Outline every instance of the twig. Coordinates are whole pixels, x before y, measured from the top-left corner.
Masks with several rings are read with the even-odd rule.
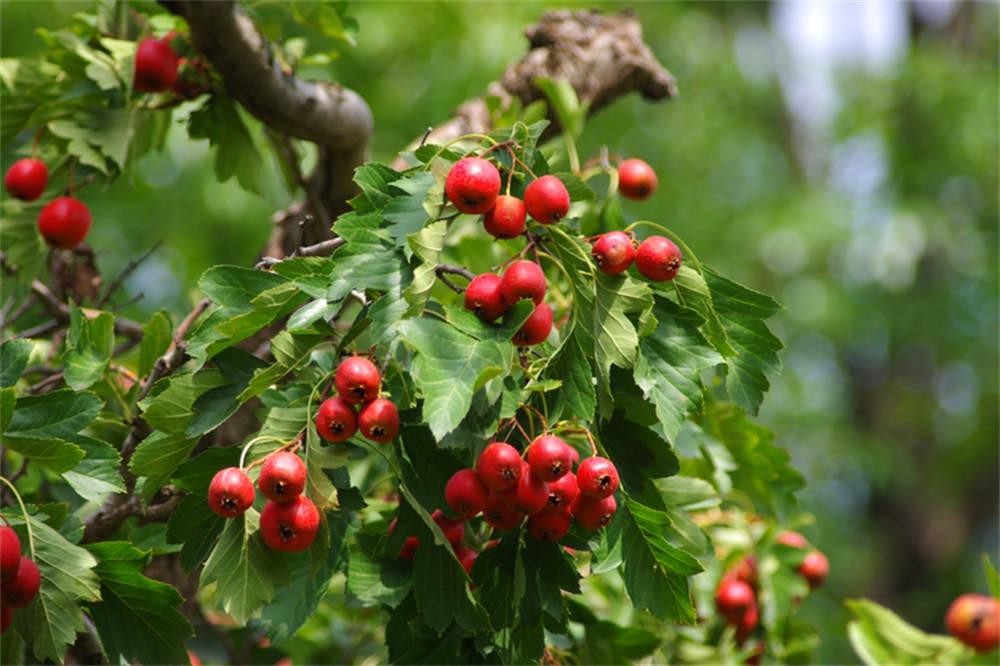
[[[13,337],[17,338],[31,338],[43,336],[59,328],[61,324],[59,320],[50,320],[49,322],[38,325],[30,329],[20,332]]]
[[[50,312],[66,322],[70,320],[70,309],[68,305],[55,296],[47,286],[36,278],[31,284],[31,289],[33,293],[39,296]],[[114,323],[115,332],[129,337],[142,338],[144,335],[141,324],[128,319],[116,317]]]
[[[19,268],[19,265],[9,264],[6,253],[0,251],[0,266],[5,273],[9,275],[15,275]]]
[[[153,369],[140,390],[137,401],[142,400],[149,392],[154,384],[162,377],[172,373],[177,368],[187,359],[186,350],[186,345],[183,340],[189,329],[194,322],[207,308],[211,302],[209,298],[204,298],[185,318],[176,330],[171,346],[163,356],[155,362]]]
[[[346,243],[345,239],[339,237],[323,241],[313,245],[301,247],[295,252],[295,256],[327,256],[335,250]]]
[[[144,261],[164,243],[162,238],[155,242],[153,246],[139,258],[134,260],[129,263],[109,286],[104,295],[97,303],[98,308],[102,307],[122,284],[127,277]]]
[[[122,303],[113,306],[109,311],[116,312],[133,304],[141,300],[144,296],[144,292],[140,292],[134,296],[126,301]]]
[[[28,388],[29,393],[36,395],[47,392],[48,388],[61,382],[64,381],[64,376],[62,372],[58,372],[46,378]]]
[[[435,271],[438,275],[440,277],[442,273],[447,273],[460,275],[471,281],[477,276],[468,269],[464,267],[447,264],[437,264]]]
[[[456,285],[447,278],[440,272],[436,272],[439,280],[449,288],[456,292],[456,293],[461,294],[465,291],[465,289]]]
[[[22,316],[37,302],[37,298],[32,294],[27,297],[9,317],[0,315],[0,329],[5,328]]]
[[[29,458],[25,457],[22,462],[18,469],[11,473],[8,479],[11,483],[13,483],[24,474],[28,466]]]

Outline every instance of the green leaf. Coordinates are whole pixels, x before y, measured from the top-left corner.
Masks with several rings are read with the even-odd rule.
[[[90,604],[89,609],[107,655],[112,662],[125,661],[143,663],[184,663],[188,659],[184,641],[194,634],[192,626],[176,608],[184,599],[171,585],[151,580],[140,573],[151,560],[151,555],[137,549],[128,542],[105,542],[90,545],[86,548],[99,559],[95,571],[101,579],[101,602]]]
[[[208,488],[212,479],[217,472],[223,468],[237,465],[240,457],[240,446],[235,445],[226,447],[213,447],[186,461],[178,467],[171,477],[172,483],[185,492],[196,494],[207,499]]]
[[[378,214],[363,214],[352,213],[339,217],[334,227],[335,232],[348,241],[336,253],[334,267],[327,295],[328,302],[340,301],[352,290],[378,289],[384,291],[401,290],[412,279],[412,272],[400,248],[396,247],[385,231],[379,229],[381,218]]]
[[[639,351],[634,370],[635,383],[642,389],[645,397],[655,405],[657,415],[668,437],[675,438],[688,414],[702,410],[703,391],[701,372],[722,362],[722,357],[704,341],[697,329],[698,322],[691,312],[683,309],[664,299],[657,299],[653,312],[658,323],[655,331],[639,341]]]
[[[188,132],[191,137],[197,139],[208,139],[215,150],[215,174],[220,181],[225,181],[235,176],[242,188],[256,194],[263,194],[263,175],[265,171],[259,152],[234,102],[227,96],[217,93],[208,97],[203,106],[190,114],[188,121]]]
[[[81,435],[75,435],[72,441],[85,452],[85,457],[74,468],[63,473],[63,477],[72,488],[82,497],[96,503],[103,503],[109,493],[124,493],[126,489],[119,470],[121,459],[118,450],[106,442]]]
[[[384,562],[375,556],[378,539],[370,535],[358,534],[356,538],[356,547],[351,549],[348,567],[346,589],[350,597],[367,606],[385,604],[391,607],[397,606],[412,589],[412,575],[403,569],[401,561]]]
[[[143,418],[152,427],[168,433],[185,433],[197,415],[194,406],[197,399],[203,394],[226,383],[226,379],[219,370],[211,369],[198,372],[179,373],[159,381],[151,393],[138,404],[143,410]]]
[[[19,634],[26,638],[31,651],[37,659],[62,663],[68,646],[75,642],[77,633],[85,630],[79,603],[99,600],[101,592],[98,578],[93,569],[98,563],[89,552],[69,542],[61,534],[34,515],[30,517],[33,538],[34,558],[42,577],[38,595],[30,604],[16,612],[14,621]],[[28,547],[27,534],[19,511],[5,514],[15,528],[26,551]]]
[[[19,266],[18,279],[27,282],[38,274],[46,265],[45,258],[49,249],[37,229],[38,208],[32,205],[8,198],[3,201],[3,213],[0,217],[0,248],[7,256],[7,263]],[[7,126],[5,114],[1,132],[6,132]],[[0,95],[0,106],[2,103],[9,95]]]
[[[146,377],[153,368],[155,361],[163,355],[169,347],[172,340],[173,325],[170,316],[164,309],[152,316],[142,328],[144,336],[140,346],[139,361],[137,372],[139,377]]]
[[[271,351],[275,358],[275,362],[266,368],[257,371],[245,390],[237,397],[242,404],[251,398],[258,395],[277,382],[289,372],[297,368],[305,362],[316,346],[323,342],[325,335],[310,332],[293,334],[286,331],[280,331],[271,341]]]
[[[571,83],[564,79],[551,79],[543,77],[535,78],[535,84],[543,93],[558,117],[561,126],[574,137],[578,137],[582,132],[585,121],[588,105],[581,104]]]
[[[356,168],[353,180],[361,189],[368,202],[373,209],[380,210],[386,206],[394,196],[388,185],[402,178],[402,174],[391,168],[376,162],[369,162]]]
[[[274,598],[275,587],[289,583],[289,572],[285,561],[280,554],[267,548],[262,542],[258,532],[259,514],[251,507],[244,514],[228,521],[201,574],[200,583],[202,587],[216,582],[215,602],[243,625],[263,606]]]
[[[687,577],[700,572],[703,568],[693,556],[667,542],[663,535],[671,529],[669,519],[665,513],[657,511],[626,498],[619,512],[622,525],[622,552],[624,556],[624,578],[627,592],[635,606],[646,610],[658,618],[682,624],[695,624],[696,614],[692,604]]]
[[[400,337],[415,353],[411,367],[413,379],[423,394],[423,417],[436,438],[442,438],[457,426],[470,408],[472,396],[487,380],[506,372],[511,361],[512,347],[505,349],[493,341],[475,340],[448,323],[428,318],[403,320],[399,325]]]
[[[866,599],[844,601],[855,619],[848,623],[848,637],[855,651],[863,662],[872,666],[883,664],[953,664],[966,663],[972,651],[953,637],[928,634],[906,622],[890,610]]]
[[[0,434],[6,430],[15,410],[17,398],[15,389],[11,387],[0,389]]]
[[[426,223],[431,220],[431,212],[423,206],[430,190],[438,183],[431,172],[420,171],[411,176],[392,182],[390,190],[400,190],[406,194],[402,195],[395,193],[382,210],[382,217],[389,223],[388,230],[398,247],[406,246],[408,237],[421,231]]]
[[[179,559],[184,571],[191,571],[207,557],[227,520],[213,512],[209,506],[206,497],[197,495],[189,495],[182,500],[172,513],[168,522],[167,539],[172,543],[183,543]]]
[[[30,341],[20,338],[13,338],[0,343],[0,389],[14,386],[27,366],[33,346]]]
[[[995,598],[1000,599],[1000,578],[995,567],[992,564],[989,554],[985,553],[983,555],[983,564],[991,595]]]
[[[577,336],[570,336],[550,360],[545,373],[548,376],[561,378],[563,382],[561,394],[566,401],[566,406],[575,416],[587,421],[592,420],[596,406],[596,394],[592,379],[593,375],[590,359],[585,355]]]
[[[69,140],[68,151],[78,155],[85,163],[107,173],[105,160],[112,160],[121,170],[125,165],[128,153],[130,130],[130,111],[126,109],[112,109],[92,107],[74,109],[72,117],[68,119],[53,120],[48,123],[48,129],[55,135]]]
[[[645,504],[663,509],[663,501],[654,483],[655,479],[663,478],[678,474],[679,464],[676,456],[669,444],[653,431],[627,420],[623,412],[616,410],[612,419],[601,425],[599,432],[601,442],[619,472],[622,484],[631,497],[640,498]]]
[[[557,172],[553,174],[562,181],[568,192],[572,202],[583,201],[587,201],[596,199],[596,193],[582,180],[576,175],[570,172]]]
[[[682,265],[677,274],[671,283],[680,305],[697,313],[703,321],[698,322],[698,329],[707,341],[722,355],[728,357],[735,356],[738,352],[732,348],[725,328],[715,308],[711,292],[705,280],[699,272],[686,265]]]
[[[103,403],[99,397],[92,393],[63,389],[39,396],[26,396],[18,399],[14,413],[4,434],[4,444],[54,472],[61,473],[74,467],[85,455],[83,449],[65,441],[94,421]]]
[[[101,379],[107,368],[113,351],[114,335],[113,329],[114,317],[111,313],[103,312],[91,320],[77,307],[71,303],[70,308],[70,327],[67,338],[68,350],[63,354],[64,368],[64,376],[68,385],[78,391],[88,388]]]
[[[441,220],[431,224],[408,237],[409,247],[420,260],[420,265],[415,269],[413,279],[411,283],[404,292],[404,298],[412,305],[409,312],[415,315],[422,311],[428,296],[437,279],[436,268],[447,231],[447,221]]]
[[[253,309],[255,298],[263,292],[287,283],[286,279],[274,273],[236,266],[218,265],[207,269],[199,280],[199,287],[206,296],[216,303],[228,309],[243,312]]]
[[[128,467],[138,476],[148,477],[142,486],[142,496],[147,503],[159,489],[166,484],[176,469],[189,455],[198,441],[199,437],[188,438],[183,433],[170,433],[160,430],[156,430],[136,447]]]

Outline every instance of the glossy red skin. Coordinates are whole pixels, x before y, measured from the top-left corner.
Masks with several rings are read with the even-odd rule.
[[[679,248],[670,240],[661,236],[651,236],[640,243],[637,250],[635,261],[637,268],[642,275],[655,282],[669,281],[675,277],[682,263],[682,257]]]
[[[658,183],[658,179],[655,172],[649,164],[640,159],[632,158],[621,163],[618,168],[619,184],[618,188],[623,197],[634,200],[644,200],[649,198],[656,190]]]
[[[412,560],[419,546],[419,537],[411,536],[406,538],[397,556],[399,558]],[[387,534],[391,535],[397,525],[398,519],[394,518],[390,523],[387,532]]]
[[[615,275],[624,272],[634,261],[636,254],[636,250],[631,238],[622,231],[612,231],[601,236],[593,245],[592,254],[600,270],[607,274]]]
[[[254,489],[252,480],[244,471],[237,467],[226,467],[217,472],[210,483],[208,491],[208,502],[213,512],[225,518],[232,518],[244,513],[254,502]]]
[[[525,514],[510,509],[504,501],[495,494],[491,493],[488,499],[483,512],[483,519],[493,528],[499,530],[507,530],[512,529],[519,525]]]
[[[522,469],[520,478],[517,485],[504,491],[496,493],[513,510],[530,516],[544,509],[549,499],[549,484],[532,473],[530,466],[522,461]]]
[[[476,473],[485,485],[492,490],[499,492],[515,486],[520,479],[522,467],[520,453],[512,446],[503,442],[493,442],[486,447],[476,460]]]
[[[303,495],[297,495],[292,501],[284,503],[268,502],[262,511],[260,517],[260,533],[265,544],[274,550],[285,552],[299,552],[308,548],[314,540],[319,526],[319,512],[311,500]]]
[[[578,494],[571,505],[571,511],[574,518],[583,528],[590,530],[601,529],[610,523],[613,518],[617,508],[617,504],[613,494],[598,500],[583,494]]]
[[[431,514],[431,518],[436,522],[443,532],[445,537],[453,547],[459,546],[464,538],[465,531],[464,526],[461,521],[454,520],[446,516],[438,509]]]
[[[456,162],[449,171],[445,185],[446,196],[461,212],[469,214],[484,214],[493,207],[500,191],[501,181],[500,174],[494,165],[485,159],[473,157],[465,157]]]
[[[463,518],[470,518],[481,512],[485,507],[489,494],[489,490],[473,469],[466,468],[455,473],[446,484],[444,492],[446,501],[451,508]]]
[[[544,175],[530,183],[525,190],[524,199],[528,214],[535,220],[543,224],[551,224],[563,218],[568,213],[570,205],[570,198],[565,186],[555,175]]]
[[[285,451],[277,451],[266,458],[262,466],[258,479],[258,488],[269,499],[277,503],[289,503],[295,501],[301,494],[305,487],[307,472],[304,462],[295,454]]]
[[[528,521],[527,530],[532,537],[544,541],[557,541],[568,533],[572,522],[570,513],[566,512],[544,511],[531,516]]]
[[[798,568],[799,573],[806,579],[811,591],[823,585],[829,572],[829,563],[825,555],[820,550],[813,550],[807,554]]]
[[[549,483],[549,497],[544,511],[565,511],[570,510],[573,502],[579,494],[579,490],[575,476],[572,472],[568,472],[559,479]]]
[[[342,397],[338,395],[326,399],[320,406],[317,412],[315,423],[318,432],[323,439],[330,442],[340,442],[345,441],[355,434],[358,428],[358,415],[353,405]]]
[[[802,549],[806,548],[808,545],[808,541],[800,533],[793,531],[784,531],[776,538],[775,543],[795,548]]]
[[[13,607],[6,604],[0,603],[0,635],[6,632],[13,620]]]
[[[537,263],[524,260],[518,260],[509,265],[502,276],[500,288],[500,293],[503,300],[508,306],[512,306],[524,298],[530,298],[537,304],[541,303],[546,293],[546,282],[544,272]]]
[[[80,243],[86,236],[91,225],[91,215],[87,206],[77,199],[70,197],[59,197],[48,203],[39,214],[37,223],[39,231],[48,244],[63,249],[71,249]]]
[[[400,423],[397,408],[390,400],[383,398],[376,398],[364,406],[359,413],[358,420],[360,430],[365,438],[378,443],[385,443],[390,441],[398,434]]]
[[[756,599],[752,588],[744,582],[730,578],[724,578],[718,587],[715,596],[715,602],[719,613],[732,625],[738,625],[747,611],[752,607],[756,607]]]
[[[376,398],[381,388],[381,376],[375,365],[366,358],[358,356],[351,356],[341,362],[336,371],[335,378],[335,385],[340,396],[352,404],[367,403]]]
[[[456,556],[467,573],[471,575],[471,569],[479,554],[470,549],[460,547],[455,549]]]
[[[596,499],[600,499],[612,495],[617,489],[619,485],[619,475],[613,463],[605,458],[597,456],[593,456],[582,461],[576,474],[578,487],[582,493]]]
[[[534,440],[527,449],[525,459],[536,477],[547,482],[554,482],[563,476],[571,470],[571,459],[568,446],[565,441],[555,435],[542,435]]]
[[[979,651],[990,651],[1000,646],[1000,601],[994,598],[978,594],[967,593],[956,598],[948,609],[945,620],[949,632],[961,641]]]
[[[524,202],[516,197],[508,195],[499,195],[491,209],[484,214],[484,229],[496,238],[514,238],[524,233],[526,221],[526,208]]]
[[[178,57],[167,41],[149,37],[142,40],[137,49],[135,57],[134,88],[138,90],[149,92],[160,92],[170,89],[176,81],[178,74]]]
[[[477,276],[471,280],[465,291],[464,300],[464,307],[475,314],[481,319],[488,322],[492,322],[507,312],[508,308],[501,295],[501,277],[492,273],[485,273]]]
[[[551,332],[553,319],[553,313],[550,306],[543,302],[536,305],[534,311],[514,335],[512,341],[519,346],[532,346],[545,341]]]
[[[24,158],[14,162],[5,174],[4,183],[5,187],[12,197],[25,201],[33,201],[39,198],[44,191],[48,180],[48,173],[47,168],[41,160],[30,158]]]
[[[14,608],[20,608],[29,604],[37,594],[40,586],[40,573],[36,564],[29,558],[21,556],[18,570],[14,578],[4,584],[3,589],[3,602]]]
[[[754,555],[747,555],[736,564],[726,575],[746,583],[756,590],[758,582],[756,563],[756,559]]]
[[[19,538],[14,529],[6,525],[0,525],[0,581],[7,581],[11,579],[16,575],[21,557],[21,546]]]

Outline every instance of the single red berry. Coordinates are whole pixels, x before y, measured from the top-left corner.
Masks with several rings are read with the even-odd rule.
[[[571,462],[569,448],[565,441],[555,435],[542,435],[534,440],[527,449],[525,458],[533,473],[539,478],[548,482],[556,481],[571,470]]]
[[[756,601],[754,593],[751,587],[745,583],[731,578],[722,580],[716,591],[715,598],[716,608],[729,624],[737,625],[746,613],[752,606],[756,606]]]
[[[438,509],[431,514],[431,518],[436,522],[441,529],[445,537],[453,547],[458,546],[464,538],[465,530],[462,522],[450,518],[446,516]]]
[[[780,544],[794,548],[803,549],[808,546],[808,541],[800,533],[793,531],[785,531],[778,535],[775,541],[776,544]]]
[[[544,511],[531,516],[528,521],[527,530],[532,537],[544,541],[557,541],[568,533],[571,525],[571,517],[569,512]]]
[[[571,510],[573,516],[582,527],[589,530],[601,529],[610,523],[613,518],[617,508],[617,504],[613,495],[598,499],[583,494],[579,494],[572,503]]]
[[[524,517],[524,514],[513,510],[499,497],[491,492],[483,512],[483,519],[492,527],[497,530],[507,530],[512,529],[518,525]]]
[[[167,41],[149,37],[140,42],[135,55],[134,86],[137,90],[151,92],[161,92],[171,88],[177,78],[178,72],[178,57]]]
[[[39,231],[48,244],[63,249],[71,249],[81,242],[86,236],[91,225],[91,215],[87,206],[77,199],[72,197],[59,197],[48,203],[39,214],[37,223]]]
[[[798,568],[799,573],[805,578],[811,590],[814,590],[823,585],[829,572],[829,562],[825,555],[819,550],[813,550],[807,554]]]
[[[18,536],[13,528],[6,525],[0,525],[0,581],[4,582],[11,579],[16,575],[21,557],[21,544]]]
[[[318,432],[323,439],[332,442],[341,442],[347,440],[355,434],[358,428],[358,415],[353,405],[342,397],[338,395],[326,399],[320,406],[317,412],[315,423]]]
[[[549,484],[532,473],[529,464],[522,461],[522,467],[520,479],[516,485],[508,489],[497,493],[508,505],[513,510],[524,514],[531,515],[539,512],[546,506],[549,496]]]
[[[16,575],[3,586],[3,602],[15,608],[23,607],[30,603],[38,593],[41,581],[39,569],[33,560],[26,557],[21,557]]]
[[[487,160],[475,157],[465,157],[456,162],[449,171],[445,185],[445,192],[448,198],[460,212],[471,214],[484,214],[492,208],[499,194],[501,183],[500,174],[494,165]]]
[[[581,492],[585,495],[598,499],[612,495],[617,489],[619,485],[619,476],[617,470],[611,461],[602,457],[594,456],[583,460],[577,472],[577,482]]]
[[[277,503],[286,503],[293,502],[301,494],[305,487],[307,472],[305,464],[296,454],[286,451],[277,451],[266,458],[262,466],[258,479],[258,488],[269,499]]]
[[[557,480],[549,483],[549,496],[545,510],[565,511],[570,510],[573,502],[579,494],[579,489],[577,484],[576,477],[572,472],[568,472]]]
[[[497,491],[502,491],[517,485],[520,478],[522,467],[520,453],[512,446],[503,442],[493,442],[487,446],[479,456],[476,463],[476,472],[484,484],[492,490]]]
[[[484,508],[489,495],[489,490],[473,469],[466,468],[455,473],[446,484],[444,492],[447,503],[457,514],[464,518],[470,518],[481,512]]]
[[[755,600],[740,618],[737,624],[736,638],[737,644],[742,644],[750,635],[757,626],[759,619],[759,607]]]
[[[419,537],[411,536],[406,538],[397,556],[399,558],[412,560],[419,546]],[[398,519],[394,518],[390,523],[387,532],[387,534],[391,535],[397,525]]]
[[[232,518],[244,513],[254,502],[254,489],[252,481],[245,471],[237,467],[226,467],[217,472],[210,483],[208,491],[208,500],[211,510],[225,518]]]
[[[642,160],[634,158],[623,161],[618,168],[619,186],[618,188],[623,197],[635,200],[644,200],[649,198],[657,188],[658,180],[655,172],[649,164]]]
[[[390,400],[383,398],[376,398],[362,408],[358,417],[359,427],[364,437],[374,442],[383,443],[389,442],[397,435],[400,425],[398,412],[394,404]]]
[[[674,279],[682,263],[682,257],[679,248],[671,241],[665,237],[653,235],[644,240],[638,247],[635,260],[639,272],[648,279],[659,282]]]
[[[48,172],[44,163],[40,160],[32,158],[24,158],[15,162],[8,170],[5,175],[4,182],[5,187],[12,197],[26,201],[33,201],[39,198],[44,191],[48,180]]]
[[[508,238],[514,238],[524,233],[526,217],[526,208],[524,202],[516,197],[508,195],[500,195],[491,209],[484,214],[484,227],[488,233],[499,239]]]
[[[375,365],[369,359],[359,356],[352,356],[340,362],[335,375],[335,384],[338,392],[344,399],[353,404],[367,403],[376,398],[381,387],[381,376]]]
[[[962,642],[981,652],[995,650],[1000,644],[1000,601],[992,597],[978,594],[967,593],[956,598],[948,609],[945,620],[948,631]]]
[[[472,279],[466,289],[464,297],[464,308],[474,313],[484,321],[491,322],[503,315],[508,310],[508,306],[501,297],[501,277],[492,273],[483,273]]]
[[[604,234],[593,244],[592,254],[600,270],[607,274],[615,275],[624,272],[632,263],[636,255],[636,250],[632,240],[628,235],[621,231],[614,231]]]
[[[266,504],[260,515],[260,533],[265,544],[272,549],[283,552],[297,552],[307,549],[315,539],[319,525],[319,513],[313,502],[305,495],[297,495],[290,502],[280,503],[271,501]]]
[[[523,298],[530,298],[537,304],[542,302],[546,292],[546,282],[544,272],[537,263],[524,260],[518,260],[509,265],[502,276],[500,291],[502,299],[508,306],[512,306]]]
[[[13,620],[13,607],[0,602],[0,635],[6,632]]]
[[[543,224],[551,224],[561,219],[568,213],[570,205],[570,196],[564,184],[555,175],[544,175],[530,183],[525,190],[524,199],[528,214],[535,220]]]
[[[479,554],[470,549],[462,547],[457,547],[455,551],[456,556],[467,573],[471,575],[471,569],[478,555]]]
[[[553,315],[551,307],[543,302],[536,305],[534,311],[515,334],[512,339],[517,346],[530,346],[539,344],[547,339],[552,329]]]

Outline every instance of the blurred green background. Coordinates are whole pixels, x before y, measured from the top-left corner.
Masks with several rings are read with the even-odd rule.
[[[998,458],[998,11],[995,3],[917,2],[913,3],[632,3],[655,55],[676,75],[681,93],[675,101],[654,105],[629,96],[593,117],[580,144],[584,160],[605,145],[614,153],[646,159],[659,173],[661,187],[649,202],[624,204],[630,219],[652,219],[677,231],[704,261],[788,306],[772,323],[788,348],[759,420],[773,430],[809,483],[800,500],[817,521],[801,531],[831,559],[830,584],[804,602],[803,614],[821,627],[820,663],[856,663],[846,637],[842,598],[871,597],[926,630],[942,632],[945,608],[961,591],[987,591],[980,558],[1000,555]],[[130,278],[128,289],[145,297],[124,312],[139,319],[164,306],[180,316],[188,310],[199,273],[214,263],[251,264],[269,234],[271,214],[298,196],[286,190],[273,162],[265,196],[249,195],[232,182],[216,183],[207,142],[189,142],[180,123],[163,153],[145,156],[131,176],[104,190],[91,186],[83,195],[96,219],[90,239],[107,280],[161,237],[165,245]],[[468,97],[475,96],[526,48],[521,29],[554,3],[358,2],[348,5],[359,26],[354,46],[299,28],[311,51],[335,52],[329,66],[305,72],[345,83],[369,100],[378,126],[372,156],[383,162]],[[44,47],[32,28],[66,26],[81,3],[32,1],[2,3],[2,54],[6,57],[38,53]],[[343,660],[365,657],[360,636],[344,629],[345,616],[324,616],[357,651]],[[284,22],[286,17],[270,3],[248,3],[264,22]],[[588,2],[580,7],[623,8],[622,4]],[[4,169],[14,157],[5,146]]]

